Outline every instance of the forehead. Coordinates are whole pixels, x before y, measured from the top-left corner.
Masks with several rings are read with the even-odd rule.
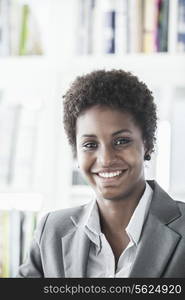
[[[98,106],[94,106],[86,110],[78,117],[76,125],[76,131],[77,135],[92,134],[96,134],[100,132],[108,132],[113,133],[117,131],[122,129],[124,130],[128,130],[132,132],[139,131],[140,133],[140,128],[138,127],[134,118],[132,114],[128,112],[124,111],[125,112],[121,111],[107,107]]]

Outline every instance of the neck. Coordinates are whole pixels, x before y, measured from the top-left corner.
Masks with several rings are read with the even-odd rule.
[[[121,231],[126,228],[135,209],[139,202],[139,201],[143,194],[145,189],[145,181],[144,183],[136,192],[129,196],[129,195],[123,199],[116,200],[114,199],[111,200],[107,199],[100,199],[100,197],[97,201],[99,210],[101,226],[102,227],[102,231],[104,231],[104,229],[112,231]]]

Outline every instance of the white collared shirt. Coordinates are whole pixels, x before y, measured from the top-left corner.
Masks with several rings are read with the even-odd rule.
[[[98,209],[96,201],[93,202],[88,216],[85,223],[85,229],[87,234],[89,238],[92,242],[90,248],[88,261],[87,268],[87,277],[105,277],[103,278],[112,277],[129,277],[132,267],[136,257],[138,246],[142,239],[141,233],[143,226],[145,220],[149,209],[152,197],[153,191],[147,182],[146,187],[144,192],[125,230],[130,240],[127,246],[124,250],[120,256],[117,264],[117,268],[115,270],[115,260],[114,255],[110,246],[105,236],[101,231]]]

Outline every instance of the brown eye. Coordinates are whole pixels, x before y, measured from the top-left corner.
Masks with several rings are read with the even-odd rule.
[[[114,142],[114,145],[123,145],[127,144],[131,141],[130,138],[118,138],[120,139],[116,139]]]
[[[84,149],[87,150],[96,149],[97,147],[97,143],[95,142],[87,142],[89,143],[85,143],[83,146]]]

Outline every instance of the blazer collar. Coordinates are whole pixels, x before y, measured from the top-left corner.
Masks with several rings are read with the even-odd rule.
[[[90,241],[84,229],[89,215],[94,204],[94,201],[90,201],[89,203],[81,207],[81,210],[76,214],[70,217],[73,224],[73,226],[70,232],[62,238],[62,248],[64,268],[65,277],[69,278],[74,277],[78,278],[81,277],[85,277],[90,246]]]
[[[93,200],[89,202],[85,205],[83,206],[82,211],[81,213],[73,215],[70,217],[74,225],[79,228],[84,228],[84,227],[87,223],[87,221],[90,215],[96,200],[94,198]]]
[[[154,181],[148,181],[152,188],[154,192],[152,201],[148,217],[144,226],[142,234],[142,239],[138,249],[136,259],[133,266],[131,273],[129,277],[161,277],[164,272],[169,260],[178,244],[181,238],[181,236],[171,228],[173,228],[173,221],[180,217],[181,213],[175,201],[171,199],[165,191]]]
[[[164,224],[168,224],[173,221],[181,215],[180,211],[175,201],[154,181],[150,180],[146,182],[148,182],[152,188],[154,193],[153,192],[153,197],[151,205],[150,211],[158,220]]]

